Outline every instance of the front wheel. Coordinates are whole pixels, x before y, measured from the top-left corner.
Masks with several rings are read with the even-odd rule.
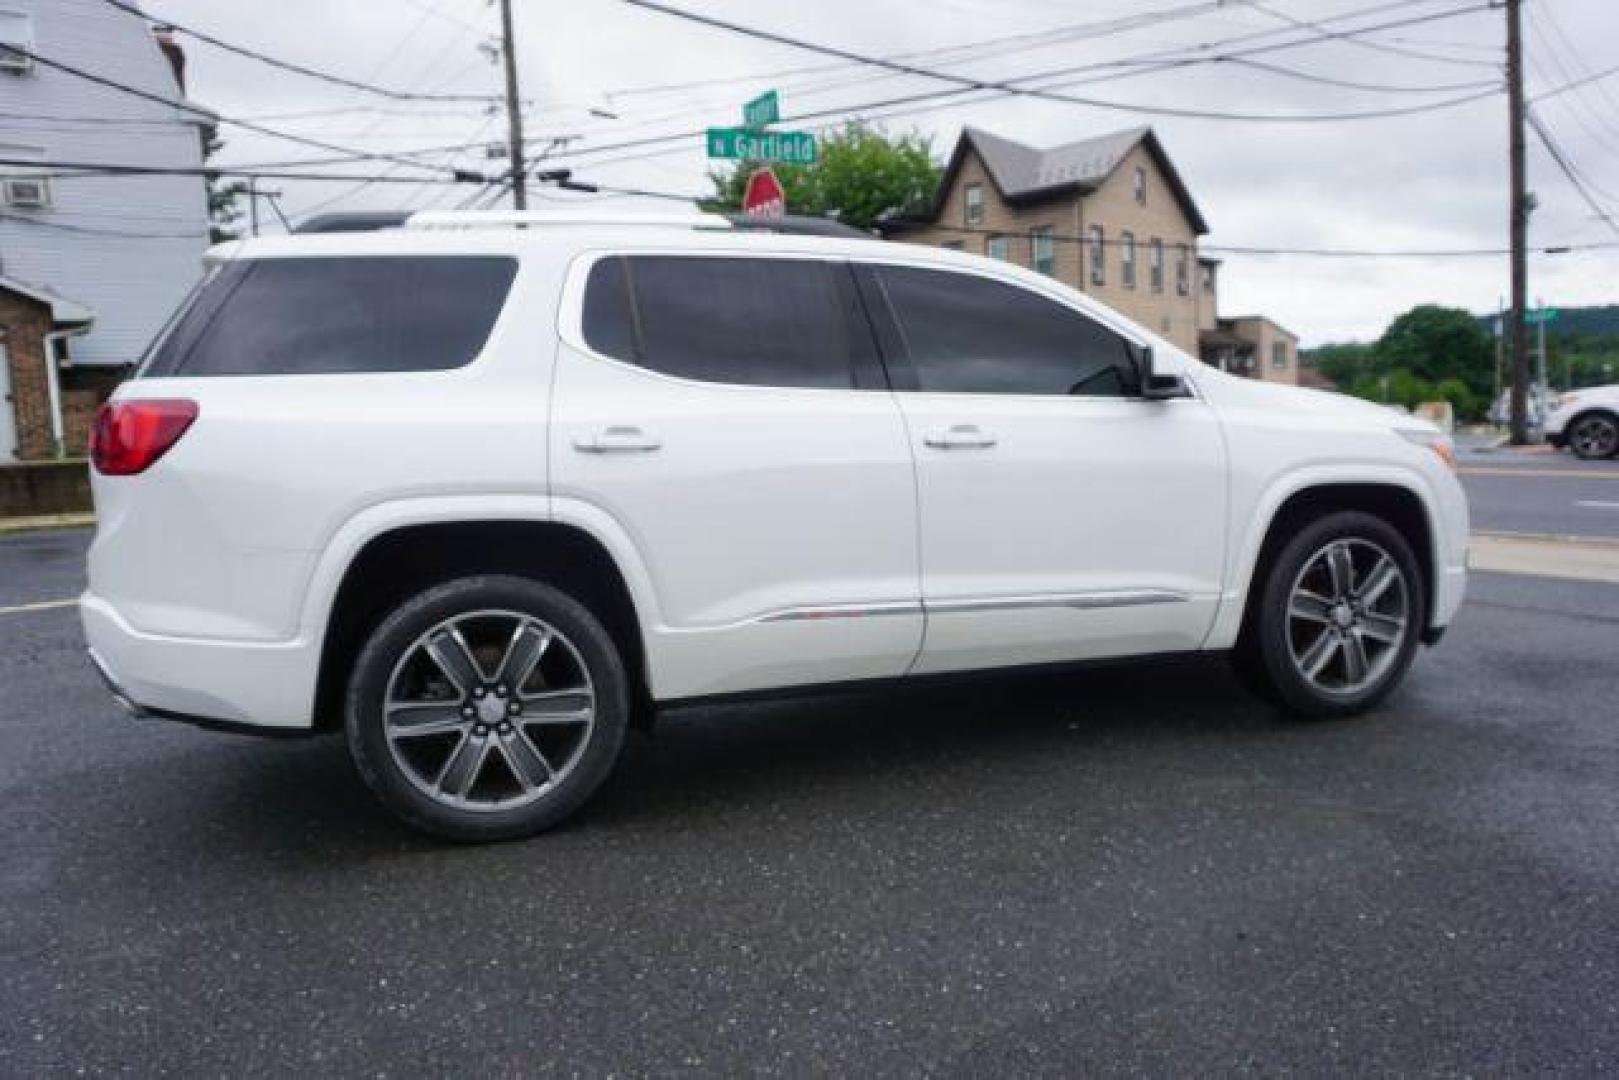
[[[371,634],[355,663],[348,692],[345,724],[350,753],[370,789],[400,818],[419,829],[454,840],[485,841],[528,836],[558,823],[584,802],[608,775],[623,744],[631,697],[623,664],[610,636],[590,611],[561,591],[532,580],[505,575],[461,578],[432,588],[398,606]]]
[[[1619,417],[1599,412],[1577,417],[1569,427],[1567,434],[1567,443],[1576,456],[1585,460],[1597,460],[1614,456],[1619,450]]]
[[[1416,560],[1405,538],[1383,519],[1361,512],[1343,511],[1312,522],[1282,548],[1262,581],[1256,581],[1256,604],[1238,646],[1238,667],[1287,709],[1307,716],[1330,717],[1353,715],[1372,707],[1394,689],[1411,664],[1426,617],[1425,596]]]

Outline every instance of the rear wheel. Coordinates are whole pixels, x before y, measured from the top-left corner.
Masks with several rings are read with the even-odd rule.
[[[1614,456],[1619,450],[1619,418],[1609,413],[1597,412],[1580,415],[1570,424],[1566,436],[1568,445],[1577,457],[1587,460],[1603,459]]]
[[[1416,559],[1404,537],[1384,520],[1362,512],[1345,511],[1329,515],[1306,527],[1280,551],[1263,580],[1256,583],[1255,608],[1238,647],[1237,668],[1250,680],[1259,682],[1268,698],[1299,714],[1324,717],[1352,715],[1370,708],[1389,694],[1410,667],[1426,617],[1425,597]]]
[[[622,746],[631,697],[623,665],[610,636],[590,611],[559,590],[526,578],[481,575],[438,585],[402,604],[373,631],[355,664],[347,699],[346,730],[350,751],[363,778],[385,805],[412,826],[453,840],[499,840],[531,835],[562,821],[604,781]]]

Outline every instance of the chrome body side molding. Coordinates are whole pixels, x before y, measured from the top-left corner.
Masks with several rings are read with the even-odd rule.
[[[932,614],[948,614],[1046,608],[1066,608],[1082,610],[1187,602],[1192,596],[1180,590],[1154,589],[1105,590],[1076,593],[975,597],[926,601],[887,601],[868,603],[849,603],[788,608],[757,617],[754,621],[763,623],[845,618],[861,618],[923,613]]]

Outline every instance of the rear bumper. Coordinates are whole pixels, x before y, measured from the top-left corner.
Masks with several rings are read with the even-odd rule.
[[[80,614],[92,661],[115,698],[135,716],[178,719],[210,726],[292,733],[311,729],[318,649],[304,641],[265,643],[186,638],[143,633],[130,627],[108,602],[88,592],[80,598]]]

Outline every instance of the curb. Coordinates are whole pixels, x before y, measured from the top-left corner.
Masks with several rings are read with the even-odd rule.
[[[1550,545],[1554,544],[1601,549],[1619,549],[1619,538],[1558,534],[1484,530],[1475,530],[1469,535],[1474,539],[1529,542]]]
[[[0,518],[0,536],[12,534],[36,531],[89,526],[95,524],[95,515],[89,511],[68,513],[5,518]]]

